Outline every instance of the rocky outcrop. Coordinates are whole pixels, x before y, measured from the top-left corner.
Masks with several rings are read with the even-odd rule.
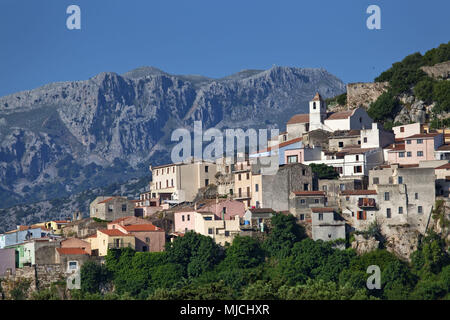
[[[362,235],[355,235],[355,240],[351,243],[351,247],[358,253],[356,254],[363,254],[375,250],[379,248],[379,241],[378,241],[373,237],[371,237],[367,239]]]
[[[361,106],[367,109],[372,102],[376,101],[381,94],[387,91],[389,83],[387,82],[376,82],[374,83],[351,83],[347,84],[347,108],[352,109]]]
[[[446,79],[450,78],[450,61],[446,61],[446,62],[439,63],[434,65],[435,66],[427,66],[421,67],[421,71],[422,70],[429,76],[435,79]]]

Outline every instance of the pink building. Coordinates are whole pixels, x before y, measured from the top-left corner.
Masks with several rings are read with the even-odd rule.
[[[405,142],[391,147],[387,152],[388,156],[388,161],[391,165],[395,163],[402,164],[418,164],[420,161],[435,160],[435,152],[443,143],[443,137],[442,133],[423,133],[417,134],[404,138]]]
[[[424,129],[424,125],[419,123],[413,123],[411,124],[404,125],[393,127],[392,130],[393,130],[395,135],[395,139],[402,139],[418,134],[423,134],[428,132]]]
[[[209,200],[202,203],[197,204],[194,208],[190,207],[182,209],[174,213],[175,228],[175,232],[184,232],[195,229],[195,213],[210,212],[215,215],[215,220],[233,220],[236,215],[242,218],[245,213],[245,205],[240,201],[225,199],[218,199],[216,200]]]
[[[154,225],[148,220],[132,216],[128,216],[130,217],[119,218],[108,224],[107,228],[110,230],[113,229],[118,230],[126,234],[134,235],[135,239],[135,247],[136,251],[145,252],[159,252],[164,250],[165,246],[165,231],[162,229]]]

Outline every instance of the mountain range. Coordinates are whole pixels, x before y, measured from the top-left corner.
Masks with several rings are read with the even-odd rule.
[[[344,82],[325,70],[274,66],[267,70],[245,70],[220,79],[214,79],[198,75],[172,75],[153,67],[141,67],[121,75],[111,72],[103,72],[87,80],[53,83],[33,90],[16,93],[0,98],[0,208],[5,208],[66,197],[93,189],[148,176],[148,166],[170,162],[171,134],[176,127],[192,128],[194,120],[201,120],[204,128],[278,128],[282,131],[288,119],[294,114],[308,112],[308,102],[318,90],[325,99],[346,92]]]

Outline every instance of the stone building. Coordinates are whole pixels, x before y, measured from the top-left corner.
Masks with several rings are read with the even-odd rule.
[[[312,236],[313,240],[332,241],[340,239],[346,240],[346,233],[345,220],[336,212],[334,208],[325,207],[321,208],[311,208],[312,228]],[[340,246],[345,248],[345,244],[343,244]]]
[[[117,196],[110,197],[106,196],[100,196],[95,199],[90,205],[90,218],[96,218],[107,221],[111,221],[123,217],[130,216],[134,216],[135,205],[133,201],[129,200],[125,197]]]

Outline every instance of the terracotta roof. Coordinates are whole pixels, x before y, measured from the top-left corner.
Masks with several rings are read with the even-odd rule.
[[[80,248],[56,248],[56,249],[60,255],[88,255],[88,254],[84,249]]]
[[[450,169],[450,163],[447,163],[443,165],[435,168],[435,170],[442,169],[448,169],[446,170]]]
[[[125,216],[127,217],[122,217],[115,220],[109,223],[110,224],[118,223],[130,218],[134,218],[134,216]]]
[[[58,224],[66,224],[71,222],[67,220],[53,220],[50,222],[54,222]]]
[[[108,198],[97,203],[99,204],[108,202],[114,199],[116,197],[112,197]]]
[[[320,213],[325,212],[334,212],[335,210],[334,208],[326,207],[318,207],[314,208],[311,208],[311,211],[314,212]]]
[[[336,112],[329,115],[326,119],[327,120],[333,120],[346,119],[353,115],[354,111],[355,110],[348,110],[346,111]]]
[[[377,193],[377,191],[375,190],[345,190],[340,193],[343,195],[376,195]]]
[[[436,150],[439,151],[450,151],[450,145],[446,144],[442,145]]]
[[[292,117],[291,118],[287,123],[287,125],[301,123],[309,123],[309,114],[297,114]]]
[[[389,149],[388,153],[389,152],[391,152],[404,151],[405,149],[405,144],[395,144],[395,148],[393,144],[390,145],[386,147],[385,148],[385,149]]]
[[[417,134],[407,137],[405,137],[405,140],[419,138],[434,138],[434,137],[439,135],[442,133],[437,133],[438,132],[434,133],[425,133]]]
[[[322,98],[318,92],[317,91],[313,99],[311,100],[314,101],[321,101],[322,99]]]
[[[294,191],[293,193],[297,196],[316,196],[318,195],[325,196],[325,192],[323,191]]]
[[[141,224],[139,225],[132,225],[122,226],[122,228],[126,230],[128,232],[132,232],[151,231],[160,231],[161,229],[152,224]]]
[[[109,236],[129,236],[131,235],[122,232],[122,231],[115,229],[103,229],[98,231],[105,234]]]
[[[282,148],[289,145],[302,141],[304,139],[301,137],[293,139],[292,139],[285,142],[279,144],[275,146],[270,147],[262,151],[259,151],[258,153],[271,151],[273,149],[277,149]]]

